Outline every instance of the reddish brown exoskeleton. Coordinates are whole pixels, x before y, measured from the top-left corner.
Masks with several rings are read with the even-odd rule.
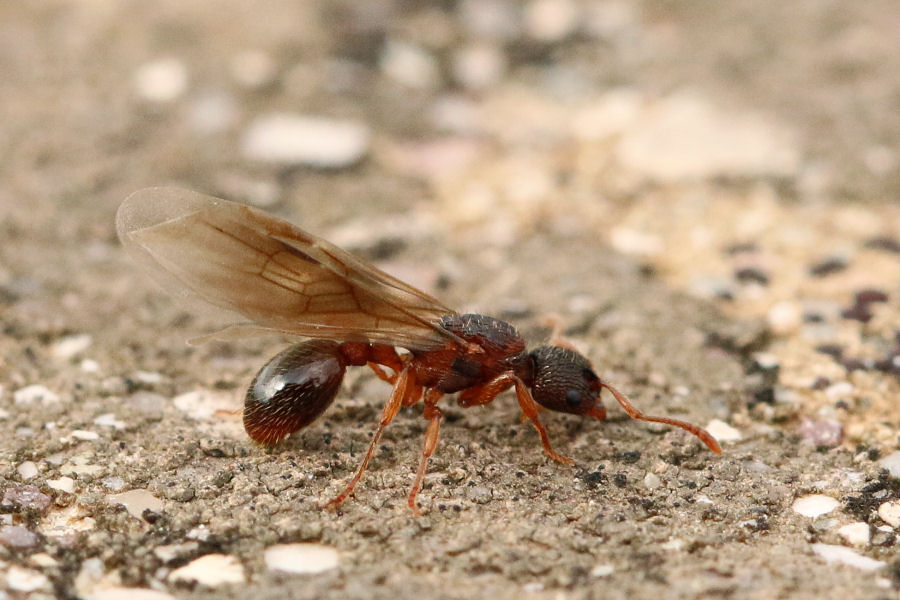
[[[361,478],[386,427],[401,408],[424,401],[424,417],[428,420],[423,451],[408,502],[413,511],[429,458],[437,445],[442,412],[437,403],[444,395],[459,392],[458,403],[464,407],[489,404],[499,393],[513,387],[523,416],[536,428],[545,452],[556,461],[573,465],[573,460],[554,451],[537,413],[543,408],[605,420],[606,412],[599,400],[601,389],[609,390],[631,418],[678,426],[696,435],[712,452],[722,452],[716,440],[702,428],[676,419],[643,415],[625,396],[597,377],[588,360],[571,349],[552,345],[529,350],[512,325],[484,315],[455,313],[432,297],[396,279],[330,243],[254,208],[175,188],[150,188],[136,192],[124,201],[117,214],[117,232],[128,250],[171,284],[214,305],[242,315],[249,322],[231,327],[233,332],[265,331],[309,338],[279,353],[260,370],[247,392],[242,420],[250,437],[263,445],[272,445],[313,422],[334,401],[347,367],[367,365],[393,388],[368,449],[355,476],[329,506],[337,506],[350,495]]]

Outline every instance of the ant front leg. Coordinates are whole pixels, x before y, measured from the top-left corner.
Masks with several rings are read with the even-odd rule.
[[[380,421],[366,454],[356,474],[338,496],[325,505],[330,508],[336,508],[351,495],[355,487],[361,479],[374,453],[376,447],[386,426],[393,420],[402,405],[408,402],[417,393],[421,393],[421,387],[416,382],[408,367],[404,367],[398,374],[396,383],[389,399],[385,405]],[[416,396],[415,401],[419,400]]]
[[[524,418],[528,419],[537,431],[546,454],[558,462],[569,465],[574,465],[574,460],[558,453],[551,446],[548,435],[538,416],[540,408],[521,379],[511,372],[507,372],[498,376],[483,386],[468,389],[461,393],[459,399],[459,404],[464,407],[489,404],[499,393],[515,385],[516,395]]]

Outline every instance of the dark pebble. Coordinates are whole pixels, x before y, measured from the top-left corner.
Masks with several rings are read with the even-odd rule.
[[[875,289],[865,289],[856,293],[855,298],[857,304],[863,304],[867,305],[872,303],[887,302],[889,297],[885,292]]]
[[[748,283],[757,283],[761,285],[768,285],[769,281],[769,277],[766,273],[759,269],[754,267],[746,267],[735,270],[735,277],[738,281]]]
[[[823,344],[816,347],[816,351],[830,356],[836,359],[842,358],[843,353],[843,349],[840,345],[834,344]]]
[[[842,317],[849,320],[856,320],[865,323],[869,322],[873,316],[867,304],[861,304],[857,303],[852,307],[848,309],[844,309],[841,313]]]
[[[811,387],[815,390],[822,390],[827,388],[831,383],[829,379],[825,377],[819,376],[814,381]]]
[[[840,257],[832,257],[809,267],[809,273],[814,276],[823,277],[846,269],[847,265],[847,261]]]
[[[887,251],[890,252],[900,254],[900,240],[890,237],[877,237],[867,241],[864,246],[867,248]]]

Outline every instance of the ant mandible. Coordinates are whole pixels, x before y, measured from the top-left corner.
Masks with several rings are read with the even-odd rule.
[[[547,456],[569,466],[575,461],[554,451],[538,415],[541,408],[604,420],[607,414],[599,398],[602,389],[609,390],[631,418],[677,426],[695,435],[713,452],[722,453],[718,442],[703,428],[679,420],[642,414],[624,395],[596,376],[588,359],[567,346],[547,345],[528,351],[523,338],[506,322],[480,314],[458,314],[431,297],[328,242],[254,208],[181,189],[164,187],[143,189],[129,196],[117,211],[117,233],[128,251],[172,289],[193,294],[214,305],[241,314],[248,322],[230,327],[226,333],[269,332],[307,338],[276,355],[259,371],[247,391],[243,415],[244,428],[254,441],[269,447],[313,422],[334,401],[347,367],[368,365],[378,377],[394,386],[357,473],[328,506],[337,507],[351,495],[367,467],[384,430],[401,408],[424,401],[425,441],[407,504],[418,515],[415,501],[436,443],[443,414],[437,403],[446,394],[459,393],[458,404],[463,407],[486,405],[508,388],[514,388],[522,414],[535,427]]]

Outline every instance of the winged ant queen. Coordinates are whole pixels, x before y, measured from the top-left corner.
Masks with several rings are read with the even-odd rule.
[[[429,295],[389,275],[365,261],[285,221],[248,206],[176,188],[158,187],[137,191],[125,200],[117,212],[117,232],[127,250],[173,291],[195,296],[213,305],[241,315],[247,322],[228,329],[282,334],[306,339],[280,352],[260,369],[246,393],[242,422],[251,439],[268,447],[311,424],[335,399],[347,367],[368,365],[377,376],[393,386],[361,465],[346,487],[328,505],[335,508],[350,496],[367,468],[382,434],[401,408],[423,402],[427,425],[424,444],[408,503],[414,512],[428,461],[436,447],[443,413],[437,404],[445,394],[458,393],[458,404],[463,407],[485,405],[512,387],[523,415],[536,430],[547,456],[569,466],[575,461],[554,451],[538,413],[544,409],[604,420],[606,415],[599,393],[606,388],[631,418],[679,427],[695,435],[714,453],[722,452],[718,442],[702,428],[680,420],[643,414],[621,393],[598,377],[586,357],[563,345],[544,345],[529,351],[516,330],[506,322],[480,314],[458,314]]]

